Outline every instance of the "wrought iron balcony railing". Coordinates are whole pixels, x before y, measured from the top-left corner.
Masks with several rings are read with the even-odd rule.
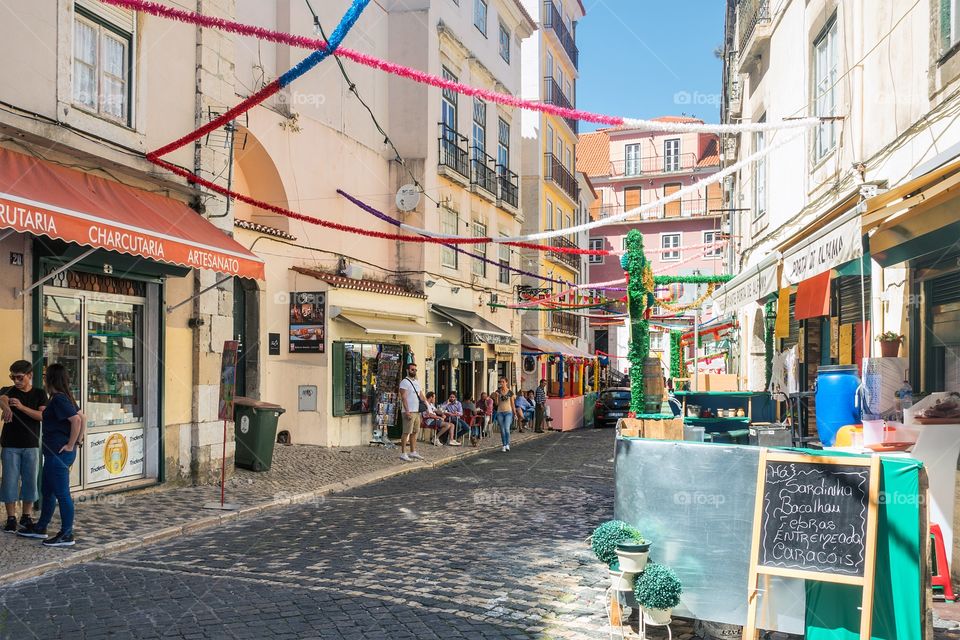
[[[552,0],[548,0],[543,3],[544,11],[544,15],[543,26],[548,29],[552,29],[556,35],[560,42],[562,47],[569,57],[574,68],[578,68],[578,50],[575,43],[575,39],[567,27],[560,12]]]
[[[560,86],[553,77],[544,77],[544,97],[543,102],[563,108],[572,109],[573,105],[569,97],[564,94]],[[574,133],[578,134],[578,120],[571,118],[563,118]]]
[[[550,328],[553,332],[573,336],[579,336],[579,318],[571,313],[560,311],[549,311],[550,323]]]
[[[746,51],[746,47],[752,34],[758,25],[770,21],[771,17],[769,0],[739,0],[737,7],[737,28],[739,37],[738,42],[739,44],[738,51],[742,56]]]
[[[518,175],[501,164],[497,164],[496,167],[499,186],[499,200],[514,208],[518,208],[519,196],[519,180]]]
[[[467,147],[467,139],[445,124],[439,123],[440,133],[438,140],[439,154],[438,163],[440,167],[449,169],[470,181],[471,175],[469,157]]]
[[[574,270],[579,271],[581,256],[578,254],[565,253],[565,252],[552,251],[548,253],[552,259],[561,263]],[[575,248],[578,246],[563,236],[550,238],[550,246],[557,248]]]
[[[471,150],[471,184],[477,186],[496,198],[498,194],[498,178],[496,170],[496,163],[494,159],[477,146],[473,146]]]
[[[682,153],[680,154],[629,158],[611,161],[611,175],[617,177],[627,177],[644,175],[665,174],[690,171],[696,168],[698,159],[695,153]]]
[[[545,179],[553,182],[557,185],[575,202],[579,203],[579,187],[574,176],[553,153],[545,153]]]

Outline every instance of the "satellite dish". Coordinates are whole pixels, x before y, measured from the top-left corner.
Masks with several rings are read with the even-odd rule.
[[[399,189],[396,196],[396,205],[399,210],[406,212],[414,210],[419,205],[421,194],[419,188],[413,184],[406,184]]]

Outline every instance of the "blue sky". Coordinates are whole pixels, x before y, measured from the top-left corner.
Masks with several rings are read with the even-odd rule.
[[[723,43],[724,0],[582,0],[588,13],[577,25],[577,41],[580,62],[577,101],[577,108],[613,115],[643,118],[686,113],[710,122],[718,122],[722,65],[713,50]],[[590,131],[598,127],[581,121],[581,131]]]

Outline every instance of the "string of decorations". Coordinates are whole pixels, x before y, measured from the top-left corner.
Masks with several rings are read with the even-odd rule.
[[[799,118],[777,122],[762,122],[729,124],[682,123],[613,116],[522,99],[515,96],[467,85],[346,48],[339,48],[337,54],[360,64],[420,83],[500,104],[554,115],[565,118],[613,126],[624,126],[639,130],[680,133],[729,133],[771,131],[796,128],[808,128],[820,123],[821,119],[816,117]],[[333,44],[322,39],[291,34],[170,7],[147,0],[99,0],[104,3],[190,24],[248,36],[262,40],[311,50],[326,51]]]
[[[657,301],[659,306],[669,311],[680,313],[701,306],[707,299],[711,297],[718,283],[708,283],[705,292],[693,301],[686,303],[674,304],[664,300]]]

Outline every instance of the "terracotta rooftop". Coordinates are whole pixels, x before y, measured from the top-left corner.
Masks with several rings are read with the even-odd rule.
[[[698,160],[697,167],[700,168],[706,167],[719,166],[720,162],[718,147],[718,141],[714,139],[709,142],[709,143],[700,159]]]
[[[588,176],[607,176],[610,171],[609,148],[609,138],[605,130],[581,134],[576,149],[576,170],[584,173]]]
[[[398,285],[366,279],[357,279],[336,275],[305,267],[292,267],[293,271],[312,277],[327,283],[332,287],[342,289],[347,289],[392,295],[424,299],[428,296]]]

